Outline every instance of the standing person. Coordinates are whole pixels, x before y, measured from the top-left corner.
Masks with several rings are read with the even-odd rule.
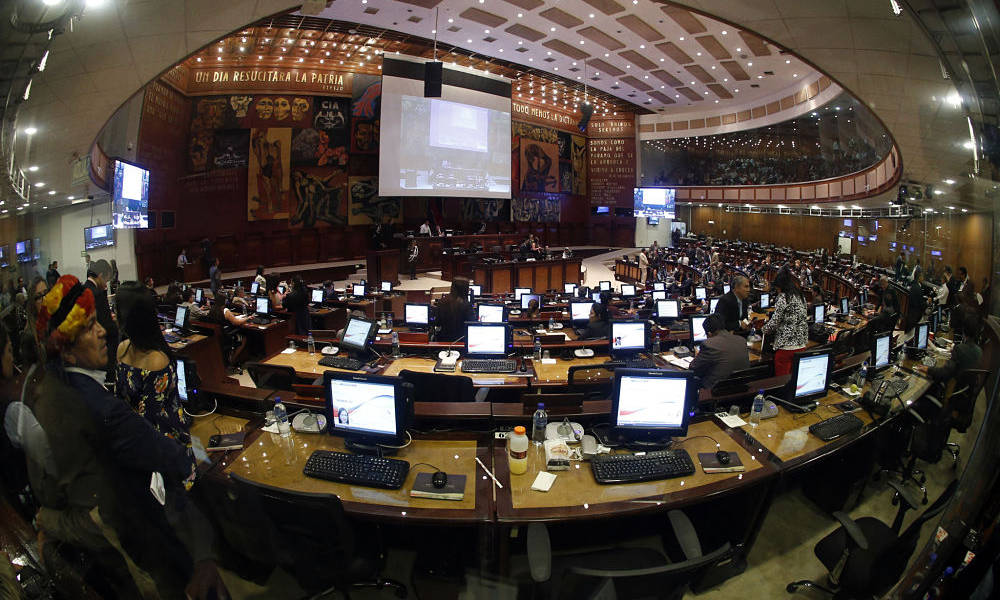
[[[909,278],[911,281],[916,280],[918,276],[922,273],[921,262],[919,257],[915,258],[915,263],[913,268],[910,274],[909,273]]]
[[[910,331],[924,316],[927,304],[921,283],[923,277],[918,265],[913,271],[913,278],[909,286],[907,312],[903,328],[904,333]]]
[[[645,286],[648,277],[649,259],[645,249],[641,249],[638,256],[638,262],[640,273],[640,285]]]
[[[187,257],[186,252],[186,248],[182,248],[177,258],[177,268],[183,271],[184,267],[190,263]]]
[[[209,271],[210,288],[214,298],[221,287],[221,278],[220,259],[215,258]]]
[[[256,270],[256,274],[254,280],[258,285],[258,294],[262,294],[267,288],[267,283],[266,279],[264,275],[264,269],[263,265],[259,265]]]
[[[737,275],[732,282],[730,292],[723,295],[717,304],[715,312],[723,318],[724,329],[733,333],[745,328],[745,324],[749,311],[749,305],[746,301],[750,292],[750,285],[748,279],[741,275]]]
[[[106,360],[104,368],[107,372],[113,370],[115,354],[119,338],[118,328],[112,316],[108,298],[107,290],[111,275],[111,266],[106,260],[101,259],[90,264],[90,269],[87,274],[88,278],[83,286],[91,291],[94,301],[97,320],[105,332],[107,345],[105,352]]]
[[[60,275],[58,271],[58,261],[52,261],[46,274],[46,282],[48,287],[52,287],[58,279],[59,279]]]
[[[27,318],[26,325],[20,334],[20,355],[22,368],[26,369],[31,365],[36,364],[42,355],[36,334],[35,325],[41,306],[42,300],[51,287],[40,277],[35,277],[29,290],[26,306]]]
[[[775,376],[791,374],[792,357],[795,353],[804,349],[808,341],[807,309],[805,300],[794,276],[789,270],[783,268],[771,283],[772,293],[778,294],[774,304],[775,309],[768,322],[763,325],[764,335],[774,335],[773,345],[775,352],[774,362]]]
[[[295,334],[300,335],[308,335],[310,331],[309,298],[307,289],[301,277],[297,275],[293,277],[292,286],[292,290],[288,293],[283,302],[284,308],[292,313],[294,318]]]
[[[440,328],[436,338],[439,341],[455,341],[465,335],[465,322],[475,320],[472,308],[468,300],[469,281],[466,277],[454,277],[449,294],[439,301],[437,307],[437,322]]]
[[[115,294],[119,285],[119,272],[117,264],[116,259],[110,259],[111,274],[111,278],[108,284],[110,293]]]
[[[416,278],[415,272],[419,256],[419,248],[415,239],[410,239],[407,250],[407,263],[410,274],[410,280],[415,280]]]
[[[420,225],[418,233],[424,236],[431,236],[431,231],[430,220],[425,218],[425,221]]]
[[[894,269],[895,274],[897,278],[902,277],[905,269],[905,263],[904,252],[900,251],[895,262]]]

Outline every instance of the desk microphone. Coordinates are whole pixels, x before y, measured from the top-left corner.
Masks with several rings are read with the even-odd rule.
[[[455,344],[465,339],[464,335],[458,338],[450,343],[446,350],[439,353],[438,358],[445,360],[451,356],[451,351]],[[444,354],[442,357],[442,353]]]

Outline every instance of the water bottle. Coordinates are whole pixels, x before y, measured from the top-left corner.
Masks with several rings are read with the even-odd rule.
[[[867,380],[868,376],[868,362],[866,359],[863,363],[861,368],[859,372],[859,376],[858,387],[862,387]]]
[[[289,437],[291,433],[290,425],[285,405],[281,401],[279,397],[275,402],[274,411],[275,420],[279,433],[281,437]]]
[[[537,335],[534,339],[534,360],[541,360],[542,356],[542,347],[540,339]]]
[[[397,359],[400,355],[399,335],[397,331],[392,331],[392,356]]]
[[[386,315],[386,326],[389,330],[393,328],[393,317],[391,313]]]
[[[533,415],[532,422],[533,426],[532,439],[536,444],[542,444],[545,440],[545,436],[548,420],[548,416],[543,403],[538,403],[538,407]]]
[[[551,331],[555,329],[555,323],[554,316],[550,315],[548,323],[548,327],[549,331]]]
[[[756,428],[760,424],[764,403],[764,390],[759,390],[757,395],[754,397],[749,417],[749,422],[752,427]]]
[[[315,341],[313,336],[310,331],[307,337],[307,344],[308,354],[312,356],[315,352]]]

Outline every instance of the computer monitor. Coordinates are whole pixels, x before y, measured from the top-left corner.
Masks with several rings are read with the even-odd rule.
[[[820,324],[825,321],[825,312],[826,308],[825,304],[821,302],[813,306],[813,317],[814,323]]]
[[[770,293],[766,292],[762,292],[760,295],[760,309],[766,309],[770,307]]]
[[[930,324],[926,322],[923,322],[918,324],[911,346],[917,350],[926,350],[927,348],[928,336]]]
[[[666,287],[664,282],[663,282],[658,281],[653,283],[653,290],[656,291],[665,291]]]
[[[723,293],[726,294],[730,292],[731,288],[732,287],[728,284],[724,284],[723,287]]]
[[[706,288],[700,286],[695,288],[695,299],[705,300],[707,296]]]
[[[381,281],[380,286],[380,291],[383,293],[390,293],[392,290],[392,282],[388,281]]]
[[[863,306],[864,305],[868,303],[868,292],[866,288],[862,288],[861,292],[860,293],[860,302]]]
[[[612,287],[612,282],[610,281],[600,281],[599,284],[599,290],[602,291],[611,291]]]
[[[522,294],[520,297],[520,305],[522,309],[528,309],[530,304],[531,300],[537,300],[540,309],[542,305],[542,296],[538,294],[528,294]]]
[[[589,322],[590,313],[594,303],[593,301],[574,301],[570,303],[570,312],[571,320],[574,325],[582,325]]]
[[[829,350],[798,353],[793,356],[792,375],[790,381],[794,383],[790,389],[788,400],[799,405],[826,395],[828,389],[830,374],[831,354]]]
[[[621,289],[621,297],[634,297],[636,292],[636,286],[629,284],[622,284]]]
[[[372,336],[375,330],[375,323],[367,320],[356,317],[350,317],[345,328],[341,345],[350,352],[360,353],[366,350],[368,343]]]
[[[665,300],[667,293],[665,290],[654,290],[651,296],[653,301]]]
[[[401,445],[406,429],[408,412],[401,378],[333,371],[325,371],[323,381],[328,427],[328,433],[345,438],[345,447],[351,451],[369,453],[375,452],[384,453],[384,449],[377,448],[381,444],[393,446]]]
[[[887,368],[890,364],[890,352],[892,335],[890,331],[872,336],[872,341],[870,366],[873,372]]]
[[[936,332],[940,326],[942,322],[943,312],[943,307],[939,304],[933,313],[934,318],[933,325],[933,331]]]
[[[251,284],[249,292],[252,295],[257,295],[259,291],[259,286],[260,288],[259,282],[255,281],[254,280]]]
[[[514,295],[515,297],[515,301],[519,301],[522,295],[531,293],[531,288],[515,288]]]
[[[845,297],[840,297],[840,314],[845,315],[849,313],[849,298]]]
[[[609,333],[610,353],[614,356],[628,356],[637,354],[646,350],[648,344],[649,332],[648,323],[644,321],[612,321]]]
[[[504,305],[494,304],[478,304],[478,321],[484,323],[503,323],[507,321],[506,312],[506,308]]]
[[[311,289],[311,303],[322,304],[324,299],[324,292],[322,288],[317,289]]]
[[[278,284],[277,289],[280,294],[285,294],[286,290],[287,289],[285,285],[279,285]]]
[[[564,294],[575,295],[578,286],[574,283],[564,283]]]
[[[708,316],[706,315],[691,315],[689,318],[689,331],[691,344],[694,345],[699,344],[708,339],[707,334],[704,328],[704,323]]]
[[[186,361],[182,359],[176,359],[177,387],[178,396],[182,404],[187,403],[189,398],[187,369],[186,366]]]
[[[174,322],[174,327],[178,329],[186,329],[188,324],[188,310],[186,306],[178,306],[176,310]]]
[[[478,358],[505,358],[513,346],[510,328],[506,324],[478,323],[468,323],[466,327],[465,346],[465,352],[467,356]]]
[[[266,297],[256,297],[256,308],[255,313],[261,315],[268,315],[270,311],[270,302],[269,298],[265,296]]]
[[[406,303],[404,306],[404,319],[407,326],[413,328],[426,328],[430,322],[430,305],[425,303]]]
[[[656,317],[661,320],[668,319],[675,319],[679,317],[679,308],[677,300],[667,300],[657,300],[655,303],[656,313]]]
[[[352,295],[355,297],[365,297],[365,284],[353,284],[352,289]]]
[[[591,293],[591,297],[594,302],[600,303],[601,301],[601,293],[600,291],[596,291]]]
[[[664,443],[674,436],[682,437],[687,435],[689,417],[695,401],[695,386],[691,380],[693,373],[686,371],[627,369],[616,369],[614,375],[611,416],[612,424],[618,434],[624,436],[627,442]]]
[[[195,302],[198,304],[202,304],[204,301],[204,290],[201,288],[197,288],[195,291]]]
[[[470,294],[475,297],[481,296],[482,294],[481,288],[482,286],[478,284],[470,284],[469,287]]]
[[[710,314],[715,312],[717,306],[720,299],[719,297],[709,298],[709,312]]]

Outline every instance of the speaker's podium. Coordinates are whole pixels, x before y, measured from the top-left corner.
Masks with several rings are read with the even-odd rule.
[[[389,249],[387,250],[372,250],[367,253],[367,280],[377,286],[382,281],[390,281],[395,285],[399,280],[399,271],[401,259],[401,251],[398,249]]]
[[[193,262],[187,264],[180,270],[181,282],[184,283],[188,283],[200,280],[206,278],[204,271],[200,263]]]

